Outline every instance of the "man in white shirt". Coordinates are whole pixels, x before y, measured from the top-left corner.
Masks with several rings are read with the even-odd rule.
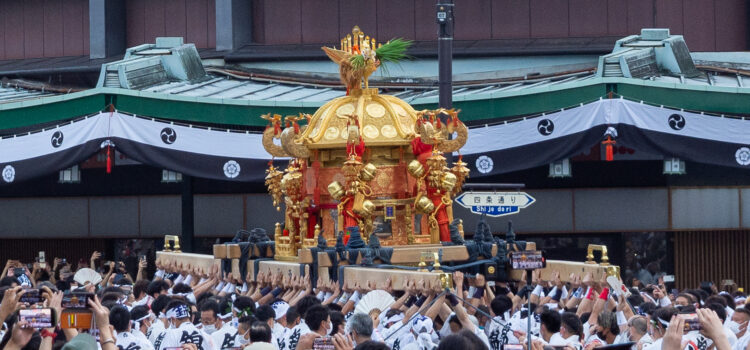
[[[287,312],[289,311],[290,307],[288,303],[282,300],[279,300],[272,303],[271,306],[274,311],[274,323],[271,329],[272,333],[272,337],[271,342],[277,350],[281,350],[281,344],[283,343],[283,339],[286,334],[286,331],[290,328],[287,328]]]
[[[643,316],[636,315],[632,317],[628,322],[628,328],[629,338],[628,340],[637,343],[633,345],[632,350],[640,350],[654,342],[651,337],[648,333],[648,320]]]
[[[210,336],[193,325],[190,319],[190,314],[188,305],[184,302],[180,300],[173,300],[166,308],[166,316],[171,326],[159,335],[154,343],[155,350],[162,350],[167,348],[180,347],[186,343],[191,343],[196,345],[199,350],[214,350],[213,342]]]
[[[747,308],[743,307],[736,308],[734,313],[731,317],[731,321],[728,323],[727,327],[735,334],[738,339],[736,343],[734,344],[733,349],[741,350],[745,350],[750,342],[750,332],[747,332],[747,327],[750,320],[750,312]]]
[[[583,326],[580,320],[576,314],[571,312],[566,312],[561,315],[561,322],[559,332],[552,336],[550,340],[550,345],[555,346],[570,346],[577,350],[582,349],[581,337],[583,333]]]
[[[305,314],[310,307],[321,304],[321,302],[313,295],[309,295],[304,297],[298,302],[296,306],[301,318],[300,323],[298,324],[288,331],[284,339],[284,347],[279,350],[296,350],[299,341],[301,337],[311,332],[311,330],[305,322]]]
[[[217,348],[219,350],[225,347],[224,344],[233,344],[237,332],[237,328],[233,327],[231,323],[232,317],[232,306],[229,299],[224,299],[220,304],[210,299],[201,304],[201,321],[203,325],[203,331],[210,335],[212,341]]]
[[[119,349],[128,350],[153,350],[153,346],[148,341],[144,341],[141,339],[130,333],[131,327],[130,314],[126,308],[120,305],[116,305],[110,310],[109,317],[109,321],[116,331],[116,345]]]
[[[168,327],[168,323],[166,317],[164,313],[166,306],[171,302],[171,298],[166,295],[160,295],[152,302],[151,306],[152,312],[156,315],[156,319],[152,323],[146,334],[146,336],[151,343],[154,344],[158,336]]]
[[[151,343],[147,338],[146,334],[152,323],[155,319],[155,316],[150,311],[148,307],[144,305],[140,305],[132,308],[130,312],[131,320],[131,333],[136,337],[140,339],[145,342]]]
[[[486,329],[490,345],[490,350],[501,350],[503,344],[517,344],[520,342],[513,333],[515,331],[523,331],[521,324],[524,319],[518,318],[511,320],[508,313],[512,307],[512,301],[505,295],[497,295],[492,301],[490,305],[493,316],[493,320]]]

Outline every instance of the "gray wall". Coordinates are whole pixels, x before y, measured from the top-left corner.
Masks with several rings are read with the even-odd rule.
[[[537,201],[516,215],[488,219],[493,231],[504,232],[509,219],[513,221],[517,233],[571,233],[640,231],[732,229],[750,228],[750,188],[727,187],[723,188],[636,188],[527,190]],[[157,237],[181,232],[181,197],[176,196],[145,196],[0,199],[0,238],[76,237]],[[200,237],[231,237],[238,229],[260,227],[272,230],[275,222],[283,222],[283,212],[277,212],[272,205],[270,196],[263,194],[234,194],[230,195],[195,195],[195,236]],[[474,232],[479,216],[455,204],[454,209],[455,217],[463,218],[465,232]]]

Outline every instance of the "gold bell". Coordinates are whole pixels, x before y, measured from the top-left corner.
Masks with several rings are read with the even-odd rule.
[[[451,192],[454,188],[456,184],[457,180],[457,178],[453,173],[447,172],[446,172],[443,177],[441,183],[441,187],[447,192]]]
[[[364,200],[362,203],[362,207],[361,208],[357,214],[358,214],[362,216],[371,216],[373,213],[375,209],[375,205],[372,201],[368,200]]]
[[[335,182],[330,183],[327,188],[329,193],[334,200],[339,200],[344,196],[345,192],[344,188],[343,187],[338,181],[333,181]]]
[[[416,178],[420,178],[424,175],[425,171],[425,170],[422,164],[417,160],[412,160],[409,164],[407,168],[408,172],[414,177]]]
[[[430,214],[433,210],[434,212],[435,207],[433,203],[430,199],[425,196],[421,196],[417,201],[415,205],[415,207],[417,211],[425,214]]]
[[[377,170],[376,166],[371,163],[367,163],[361,170],[360,173],[360,177],[363,181],[368,182],[374,179]]]

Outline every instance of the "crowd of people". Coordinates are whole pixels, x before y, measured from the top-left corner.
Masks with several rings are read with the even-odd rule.
[[[8,261],[0,281],[0,316],[3,320],[0,350],[29,349],[212,350],[235,349],[262,350],[386,350],[480,349],[499,350],[590,350],[603,347],[629,348],[633,350],[750,350],[750,335],[747,331],[750,309],[745,307],[746,296],[741,292],[720,291],[708,284],[696,289],[669,292],[660,278],[653,284],[611,288],[606,280],[572,274],[563,282],[557,273],[545,281],[537,271],[532,273],[531,285],[523,281],[507,283],[488,281],[480,274],[470,276],[456,271],[450,288],[416,279],[395,287],[390,280],[361,283],[311,281],[309,277],[297,277],[279,272],[263,271],[243,279],[215,268],[207,270],[193,266],[156,263],[157,272],[147,277],[145,256],[139,262],[136,278],[132,277],[121,263],[104,262],[95,251],[88,263],[80,262],[75,266],[55,257],[53,264],[34,263],[30,266],[17,261]],[[39,310],[25,317],[23,309],[49,309],[52,317]]]

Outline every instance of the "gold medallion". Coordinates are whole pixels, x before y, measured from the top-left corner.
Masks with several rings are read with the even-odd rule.
[[[376,127],[372,125],[367,125],[363,128],[363,132],[364,136],[370,139],[374,139],[378,137],[380,133]]]

